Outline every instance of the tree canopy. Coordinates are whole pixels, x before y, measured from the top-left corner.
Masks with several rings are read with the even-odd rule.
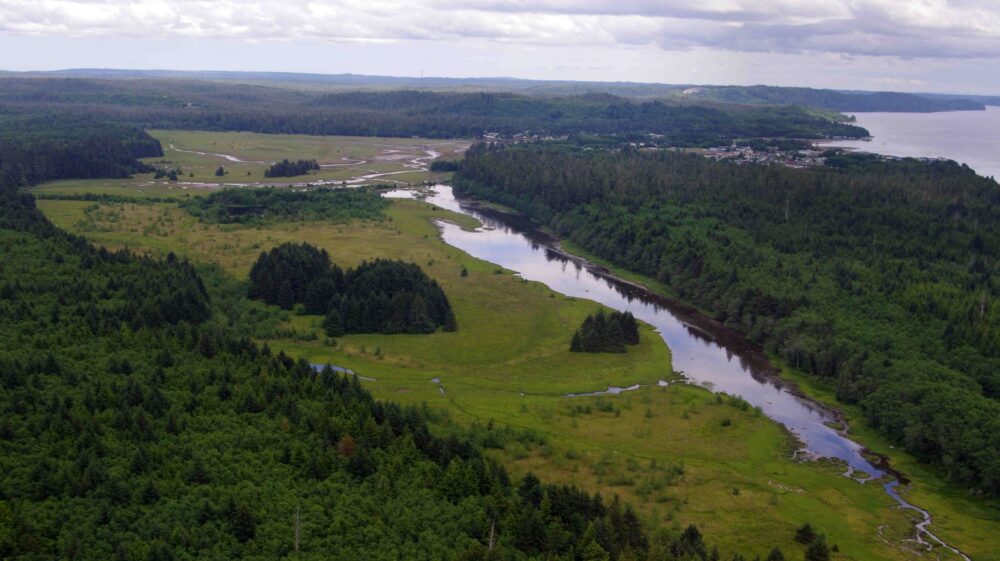
[[[325,327],[328,335],[337,336],[346,333],[430,333],[440,327],[453,332],[457,327],[450,304],[437,282],[427,276],[416,264],[380,259],[365,262],[346,271],[331,263],[327,253],[307,243],[298,244],[286,243],[260,255],[250,272],[250,296],[289,310],[296,304],[303,304],[306,313],[326,315]]]
[[[834,156],[829,167],[801,170],[775,166],[742,166],[672,151],[601,150],[531,145],[503,147],[480,144],[471,149],[456,174],[456,190],[506,204],[525,213],[598,256],[666,283],[679,297],[710,311],[715,318],[739,330],[789,365],[832,381],[841,400],[862,405],[870,421],[923,461],[936,465],[952,478],[988,494],[1000,493],[1000,318],[998,266],[1000,254],[1000,186],[953,162],[886,161],[861,155]]]

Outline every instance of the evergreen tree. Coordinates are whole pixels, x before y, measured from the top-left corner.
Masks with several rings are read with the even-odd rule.
[[[324,320],[323,326],[326,334],[331,337],[339,337],[345,334],[344,324],[339,311],[336,307],[331,307]]]
[[[824,536],[820,535],[813,539],[806,550],[805,555],[806,561],[830,561],[830,550],[827,544]]]
[[[277,297],[276,305],[285,310],[290,310],[295,303],[295,297],[292,285],[291,280],[287,278],[281,282]]]
[[[816,532],[809,523],[805,523],[804,525],[797,529],[795,536],[795,541],[804,544],[811,543],[816,537]]]
[[[625,336],[622,330],[621,325],[616,319],[610,319],[606,324],[604,340],[604,345],[601,351],[613,353],[622,353],[626,352]]]
[[[625,339],[625,343],[628,345],[637,345],[639,342],[639,334],[638,323],[632,313],[627,311],[626,312],[613,314],[621,326]]]

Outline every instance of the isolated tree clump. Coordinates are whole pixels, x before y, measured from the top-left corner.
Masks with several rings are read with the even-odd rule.
[[[290,311],[298,303],[303,305],[305,313],[325,316],[323,326],[327,335],[333,337],[349,333],[432,333],[439,327],[453,332],[457,326],[451,306],[439,285],[415,264],[383,259],[362,263],[357,267],[345,271],[331,262],[327,253],[309,244],[286,243],[261,254],[251,270],[249,296]]]
[[[595,314],[588,315],[581,326],[573,335],[570,347],[571,352],[598,352],[625,353],[627,345],[636,345],[639,341],[638,322],[630,312],[614,312],[608,315],[602,310]]]
[[[308,174],[311,170],[319,170],[320,166],[315,159],[307,160],[300,159],[293,162],[285,159],[280,162],[275,163],[265,171],[265,177],[290,177]]]

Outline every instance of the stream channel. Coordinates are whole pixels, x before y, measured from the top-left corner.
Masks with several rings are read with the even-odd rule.
[[[456,197],[448,185],[438,185],[422,190],[393,190],[383,194],[390,198],[418,198],[442,208],[475,217],[483,226],[471,232],[445,220],[437,223],[444,241],[476,258],[496,264],[513,271],[526,280],[537,281],[564,295],[592,300],[618,311],[630,311],[636,318],[653,326],[672,351],[673,369],[682,373],[688,382],[744,399],[768,417],[783,425],[801,441],[802,449],[796,453],[809,458],[830,458],[843,461],[847,467],[845,474],[861,483],[880,481],[887,494],[903,508],[917,512],[914,542],[929,549],[934,543],[969,561],[968,556],[939,538],[928,529],[932,519],[928,512],[904,500],[897,492],[897,487],[908,482],[903,476],[891,469],[885,461],[869,454],[843,430],[836,428],[845,425],[835,412],[801,395],[793,385],[782,380],[766,356],[739,333],[702,315],[693,308],[611,275],[606,269],[562,250],[558,241],[525,217],[501,212],[472,200]],[[580,396],[636,390],[639,385],[626,388],[581,388]]]

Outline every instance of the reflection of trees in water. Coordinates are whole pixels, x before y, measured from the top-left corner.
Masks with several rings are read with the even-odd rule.
[[[655,314],[667,313],[680,323],[691,338],[699,342],[708,350],[719,349],[725,353],[726,362],[733,363],[734,358],[742,371],[750,374],[757,383],[769,385],[778,390],[788,390],[789,384],[777,376],[777,371],[766,356],[740,333],[701,315],[686,306],[638,286],[613,277],[608,271],[581,258],[568,254],[557,247],[557,240],[543,231],[532,221],[525,216],[508,214],[497,210],[460,200],[460,208],[480,220],[485,227],[511,235],[518,235],[527,240],[533,251],[541,251],[547,261],[560,263],[562,272],[568,272],[571,265],[578,276],[585,271],[595,280],[602,281],[628,304],[639,302],[651,308]],[[828,416],[829,412],[808,400],[795,396],[795,400],[811,411],[819,411]]]

